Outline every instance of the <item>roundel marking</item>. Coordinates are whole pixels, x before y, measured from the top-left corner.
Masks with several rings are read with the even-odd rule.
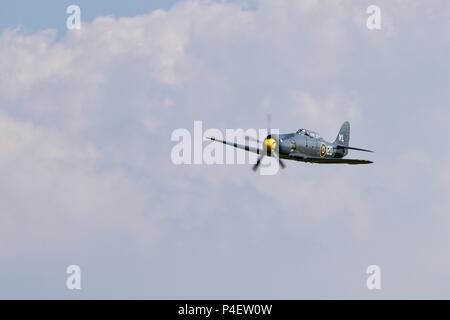
[[[320,157],[322,157],[322,158],[326,156],[326,145],[323,143],[322,142],[320,149]]]

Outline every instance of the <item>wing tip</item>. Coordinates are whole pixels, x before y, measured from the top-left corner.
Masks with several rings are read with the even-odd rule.
[[[352,165],[367,164],[371,164],[375,163],[373,161],[365,160],[364,161],[353,163],[348,163],[346,164]]]

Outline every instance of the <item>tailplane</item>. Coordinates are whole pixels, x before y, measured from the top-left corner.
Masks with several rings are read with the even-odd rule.
[[[365,149],[360,148],[352,147],[349,146],[350,136],[350,125],[348,121],[344,122],[336,138],[334,143],[336,147],[336,155],[339,157],[343,157],[347,155],[348,154],[348,150],[352,150],[368,152],[373,152],[373,151]]]

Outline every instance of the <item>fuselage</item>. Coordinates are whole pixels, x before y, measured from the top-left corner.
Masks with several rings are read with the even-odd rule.
[[[289,159],[300,156],[311,158],[343,158],[346,154],[344,149],[339,148],[335,142],[329,142],[324,139],[318,134],[312,131],[301,129],[294,133],[280,134],[273,134],[267,137],[264,141],[264,149],[269,152],[269,156],[272,153],[278,154],[280,158]]]

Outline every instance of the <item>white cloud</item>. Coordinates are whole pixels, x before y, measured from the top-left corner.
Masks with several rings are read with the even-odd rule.
[[[345,32],[341,18],[333,16],[336,11],[341,15],[341,6],[331,1],[329,7],[310,0],[299,3],[263,1],[256,11],[243,9],[238,5],[190,1],[166,11],[158,10],[146,15],[129,18],[100,17],[89,23],[84,23],[81,31],[72,31],[60,37],[52,29],[26,35],[21,29],[3,31],[0,41],[0,104],[2,108],[0,153],[5,175],[3,187],[10,190],[11,198],[4,202],[5,222],[18,245],[31,246],[30,237],[48,240],[63,237],[67,240],[75,236],[75,230],[88,230],[84,240],[89,240],[98,232],[105,234],[120,230],[137,240],[154,239],[163,228],[156,217],[181,211],[182,205],[164,201],[156,207],[153,202],[162,197],[162,192],[176,192],[176,177],[167,176],[168,142],[168,131],[179,125],[190,126],[192,117],[204,116],[211,119],[210,125],[219,125],[217,119],[231,120],[235,116],[226,111],[227,105],[242,96],[260,97],[259,88],[278,81],[295,81],[318,73],[332,75],[338,70],[331,66],[337,58],[332,56],[344,46]],[[313,125],[325,124],[319,113],[329,113],[325,126],[332,125],[331,119],[341,112],[353,119],[359,118],[357,107],[350,102],[341,108],[331,97],[317,100],[294,84],[286,92],[293,107],[289,114]],[[159,183],[143,186],[132,173],[136,169]],[[324,24],[313,20],[311,15],[320,7],[331,20]],[[298,76],[285,73],[288,63],[298,62],[302,69]],[[22,233],[38,220],[42,224],[20,242]],[[278,100],[286,93],[275,88],[269,95]],[[247,106],[240,114],[254,119],[254,112]],[[210,206],[203,206],[197,216],[205,216]],[[226,174],[218,187],[222,189],[229,179]],[[299,35],[307,41],[291,42]],[[312,34],[305,32],[305,27],[315,30]],[[311,52],[320,52],[319,57],[312,57]],[[243,55],[246,49],[255,54]],[[190,203],[194,200],[187,197],[183,201]],[[244,101],[233,107],[242,108]],[[310,65],[319,61],[328,63]],[[333,134],[338,124],[333,124]]]
[[[335,138],[342,122],[346,121],[350,121],[350,123],[360,125],[362,119],[362,115],[356,103],[357,102],[336,97],[332,97],[321,100],[317,100],[307,93],[298,91],[292,93],[292,99],[293,103],[290,112],[290,116],[295,118],[302,119],[303,122],[308,124],[311,128],[322,128],[325,138],[331,141]]]
[[[83,248],[95,240],[97,236],[113,232],[122,233],[141,246],[150,244],[148,239],[156,239],[160,235],[156,213],[148,214],[152,199],[143,193],[133,181],[120,169],[104,170],[100,166],[102,155],[94,146],[74,141],[60,132],[56,132],[27,123],[17,121],[7,116],[0,116],[0,159],[2,180],[0,186],[2,190],[1,219],[1,233],[2,258],[20,255],[27,251],[41,250],[45,252],[62,249],[70,244]]]

